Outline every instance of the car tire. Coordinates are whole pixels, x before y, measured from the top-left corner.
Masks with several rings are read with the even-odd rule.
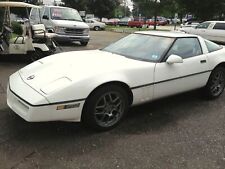
[[[212,99],[214,99],[218,97],[223,93],[225,86],[225,68],[218,66],[220,67],[216,67],[212,72],[207,83],[207,84],[204,89],[204,94],[205,94],[207,98]]]
[[[94,29],[95,31],[99,31],[100,29],[100,27],[99,26],[95,26]]]
[[[96,129],[102,131],[110,130],[119,124],[123,118],[127,111],[129,106],[128,101],[128,95],[124,89],[116,85],[106,85],[104,86],[99,88],[92,93],[88,98],[85,103],[84,108],[82,114],[82,120],[81,118],[82,123],[89,127],[90,128]]]
[[[80,42],[81,46],[87,46],[88,42]]]
[[[41,49],[37,48],[35,48],[35,51],[31,53],[30,54],[30,58],[32,62],[33,62],[42,58],[46,56],[45,55]]]

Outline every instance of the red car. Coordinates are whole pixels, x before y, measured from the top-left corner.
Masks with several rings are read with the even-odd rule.
[[[164,26],[165,25],[168,23],[166,19],[167,18],[161,17],[157,17],[156,21],[156,25]],[[152,19],[148,19],[146,22],[146,24],[150,26],[151,25],[155,25],[155,18],[153,17]]]

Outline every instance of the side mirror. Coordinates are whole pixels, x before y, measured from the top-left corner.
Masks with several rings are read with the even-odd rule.
[[[170,55],[166,61],[166,63],[170,64],[179,63],[183,63],[183,60],[180,56],[172,54],[173,55]]]
[[[43,17],[41,18],[48,20],[49,20],[49,17],[47,15],[43,15]]]

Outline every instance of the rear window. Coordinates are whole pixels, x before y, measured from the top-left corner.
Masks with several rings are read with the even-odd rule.
[[[212,52],[222,49],[222,47],[210,41],[206,40],[205,39],[205,43],[207,47],[209,52]]]
[[[225,23],[216,23],[213,29],[225,30]]]

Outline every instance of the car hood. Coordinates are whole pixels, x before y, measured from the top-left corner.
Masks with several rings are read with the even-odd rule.
[[[90,27],[85,23],[80,21],[75,21],[61,20],[53,20],[54,25],[56,26],[70,28],[79,28],[86,29]]]
[[[122,56],[99,50],[93,50],[89,51],[68,52],[57,54],[44,58],[29,65],[23,68],[19,71],[20,75],[24,82],[36,90],[40,90],[45,93],[50,93],[46,91],[54,90],[54,86],[58,88],[61,84],[64,87],[73,83],[99,76],[106,76],[110,74],[110,73],[114,73],[118,71],[129,69],[140,68],[140,64],[145,64],[148,62],[139,61],[127,58]]]

